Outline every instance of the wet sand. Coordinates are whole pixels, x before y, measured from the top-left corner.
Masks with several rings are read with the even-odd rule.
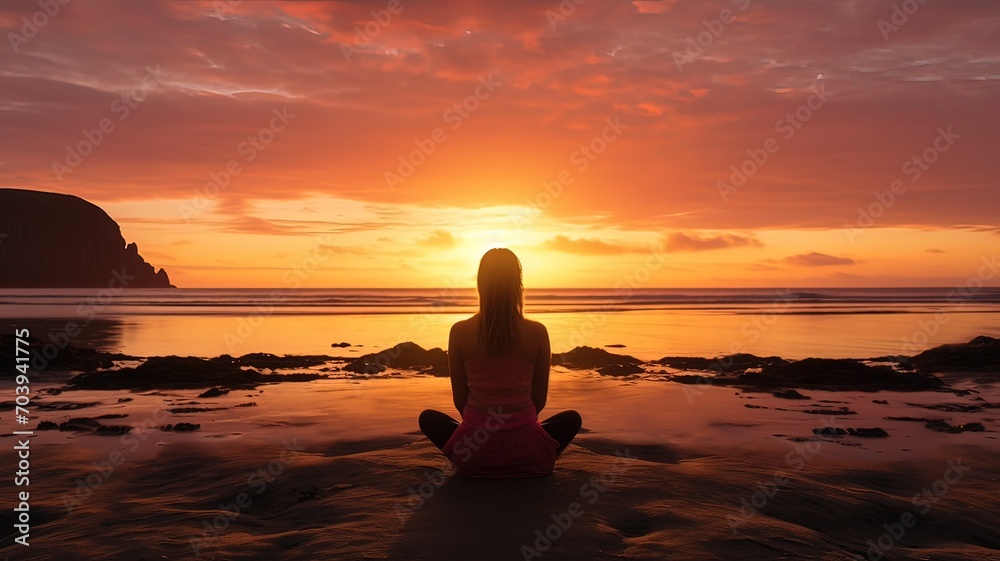
[[[102,436],[64,431],[38,431],[32,443],[31,547],[11,546],[13,513],[5,512],[6,546],[0,554],[15,559],[602,559],[1000,559],[1000,501],[997,497],[1000,411],[975,405],[1000,401],[992,385],[969,382],[960,389],[978,392],[960,396],[949,392],[833,392],[802,390],[810,399],[792,400],[726,387],[693,387],[656,379],[612,378],[556,367],[546,415],[571,407],[583,413],[585,430],[563,454],[551,476],[526,480],[470,480],[456,477],[444,457],[416,431],[416,415],[427,406],[452,413],[447,379],[403,374],[377,379],[334,379],[271,385],[200,399],[201,390],[77,391],[40,395],[37,404],[98,403],[81,409],[38,411],[39,421],[63,422],[73,417],[128,415],[101,423],[133,425],[130,434]],[[884,419],[888,417],[941,418],[954,425],[980,421],[986,431],[951,434],[927,429],[922,422]],[[812,430],[827,427],[883,427],[887,438],[815,435]],[[181,422],[200,423],[199,431],[164,432],[154,427]],[[8,479],[2,491],[12,497],[15,489]],[[827,408],[835,414],[805,413]]]

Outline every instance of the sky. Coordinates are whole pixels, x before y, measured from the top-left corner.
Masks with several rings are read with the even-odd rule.
[[[1000,103],[1000,4],[992,0],[918,0],[520,1],[491,2],[406,0],[373,2],[151,1],[11,0],[0,5],[0,186],[74,194],[98,205],[120,224],[125,238],[179,287],[472,287],[478,258],[490,247],[510,247],[521,258],[528,287],[785,287],[954,286],[976,279],[998,287],[1000,274],[991,273],[1000,239]]]

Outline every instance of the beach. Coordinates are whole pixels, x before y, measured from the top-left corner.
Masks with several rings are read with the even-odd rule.
[[[628,347],[589,348],[555,355],[546,416],[568,408],[582,412],[584,428],[547,477],[519,480],[474,480],[457,477],[446,459],[417,431],[416,416],[427,407],[454,414],[447,377],[434,369],[435,353],[415,346],[387,354],[383,371],[355,372],[357,364],[377,364],[335,347],[326,357],[249,355],[232,360],[262,377],[250,383],[236,382],[218,360],[133,357],[101,352],[71,356],[110,361],[112,365],[86,377],[53,368],[35,377],[31,407],[38,424],[31,442],[30,550],[15,544],[0,552],[14,559],[598,559],[998,559],[1000,501],[996,497],[1000,392],[993,367],[921,377],[920,368],[994,356],[996,340],[986,338],[900,365],[905,385],[876,361],[856,361],[876,383],[904,389],[849,388],[850,378],[823,378],[833,389],[788,378],[780,388],[762,380],[755,386],[726,377],[742,364],[717,359],[701,369],[693,357],[628,361]],[[204,382],[175,383],[142,369],[143,363],[174,368],[210,365]],[[798,361],[764,364],[759,373],[777,375]],[[941,380],[942,387],[908,387],[910,380]],[[621,365],[636,364],[642,373],[621,374]],[[885,436],[857,430],[880,428]],[[119,379],[141,387],[119,387]],[[414,364],[399,369],[402,357]],[[3,515],[10,529],[14,514]],[[4,493],[16,492],[7,480]]]
[[[1000,152],[1000,1],[854,0],[687,0],[459,2],[269,0],[11,1],[0,2],[7,44],[0,53],[0,561],[356,560],[1000,561],[1000,194],[996,153]]]

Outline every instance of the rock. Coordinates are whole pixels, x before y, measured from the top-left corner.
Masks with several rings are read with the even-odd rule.
[[[60,431],[88,432],[92,432],[102,425],[100,422],[91,418],[71,418],[70,420],[60,423],[58,427]]]
[[[840,436],[848,434],[848,431],[842,428],[836,427],[825,427],[821,428],[815,428],[811,431],[816,435],[831,436]]]
[[[941,388],[943,384],[942,380],[930,375],[899,372],[887,366],[870,366],[852,359],[828,359],[809,358],[798,361],[772,364],[762,367],[760,372],[747,372],[736,377],[735,384],[753,387],[772,387],[779,386],[822,389],[846,389],[915,391]]]
[[[786,399],[805,400],[812,399],[809,397],[804,395],[793,389],[787,390],[779,390],[772,393],[774,397]]]
[[[872,403],[876,404],[887,405],[888,405],[888,401],[886,400],[872,400]]]
[[[835,409],[820,409],[802,410],[803,413],[819,415],[854,415],[858,413],[845,407]]]
[[[95,389],[108,390],[112,389],[193,388],[208,388],[218,386],[225,386],[231,388],[250,388],[263,383],[272,382],[307,381],[325,377],[319,373],[304,373],[277,375],[266,375],[251,369],[245,369],[234,363],[212,359],[207,360],[196,357],[166,356],[168,357],[151,357],[142,364],[134,368],[124,368],[114,371],[88,372],[77,375],[70,380],[70,389]]]
[[[133,398],[119,398],[118,401],[118,403],[129,402],[133,401]]]
[[[341,342],[339,343],[335,343],[331,344],[331,347],[338,348],[344,348],[353,346],[349,343],[345,342]]]
[[[713,384],[714,382],[713,378],[706,376],[696,374],[692,375],[683,374],[681,375],[675,375],[671,376],[670,380],[677,383],[686,384]]]
[[[911,403],[905,405],[947,412],[961,412],[965,413],[972,412],[979,412],[985,409],[989,409],[1000,408],[1000,403],[987,402],[983,401],[976,404],[952,403],[923,404]]]
[[[36,428],[36,430],[58,430],[60,426],[56,423],[51,421],[41,421]]]
[[[373,375],[385,372],[387,368],[384,365],[369,359],[359,359],[343,367],[342,369],[359,374],[369,375]]]
[[[101,425],[96,428],[92,434],[108,436],[119,435],[130,433],[133,429],[133,427],[129,425]]]
[[[243,403],[235,405],[234,407],[255,407],[257,406],[256,402],[246,402],[248,403]]]
[[[174,408],[168,408],[167,411],[173,414],[196,413],[228,409],[225,407],[176,407]]]
[[[193,431],[200,430],[201,426],[200,424],[189,423],[185,422],[180,422],[182,423],[164,425],[159,427],[161,431],[169,431],[180,432]]]
[[[849,435],[858,437],[873,438],[877,438],[888,437],[889,435],[884,429],[875,427],[876,428],[848,428],[847,431]]]
[[[59,431],[78,432],[105,436],[114,435],[121,435],[129,433],[134,429],[129,425],[103,425],[94,418],[72,418],[55,427],[55,423],[49,422],[44,422],[39,424],[39,430],[51,430],[57,427]]]
[[[47,402],[36,405],[36,409],[42,411],[71,411],[100,405],[101,402]]]
[[[615,376],[626,376],[646,372],[643,368],[635,364],[618,364],[602,366],[596,369],[597,372],[602,375]]]
[[[740,353],[713,358],[689,357],[665,357],[653,362],[663,365],[685,370],[715,371],[719,373],[742,372],[749,368],[755,368],[788,363],[784,359],[775,356],[763,357],[745,353]]]
[[[268,353],[250,353],[234,359],[231,355],[223,355],[209,360],[228,365],[247,366],[258,369],[305,368],[321,365],[334,358],[326,355],[289,355],[279,356]]]
[[[883,419],[890,420],[913,422],[931,423],[934,422],[944,422],[940,419],[931,419],[920,417],[898,416],[888,416]]]
[[[911,361],[919,371],[926,372],[967,371],[990,371],[997,375],[994,379],[1000,379],[1000,340],[985,336],[979,336],[967,343],[942,345],[925,351],[913,357]]]
[[[128,288],[173,288],[164,270],[157,271],[140,256],[135,243],[126,245],[118,224],[102,209],[76,196],[18,189],[0,189],[0,232],[7,234],[0,246],[0,288],[103,288],[124,286]]]
[[[412,342],[404,342],[382,351],[364,355],[343,367],[344,370],[360,374],[372,375],[385,371],[386,367],[404,370],[415,370],[439,376],[448,376],[449,370],[447,353],[438,347],[427,350]]]
[[[63,371],[93,371],[100,368],[111,368],[114,364],[112,358],[122,356],[103,352],[93,349],[76,347],[70,343],[61,348],[52,343],[41,340],[34,337],[27,337],[28,349],[32,370]],[[7,376],[12,377],[19,373],[15,368],[17,353],[16,343],[17,339],[13,333],[2,333],[0,337],[0,376]],[[0,243],[1,250],[5,243]],[[57,395],[58,391],[51,395]]]
[[[228,394],[231,390],[215,387],[213,387],[198,395],[199,398],[205,398],[218,397],[222,395]]]
[[[982,423],[977,422],[973,422],[960,425],[951,425],[943,420],[935,420],[926,423],[925,427],[939,432],[957,433],[966,432],[983,432],[986,430]]]
[[[628,355],[618,355],[601,349],[585,346],[573,348],[569,352],[552,354],[552,364],[564,366],[573,369],[595,369],[603,367],[609,367],[627,365],[637,365],[643,362],[636,358]]]

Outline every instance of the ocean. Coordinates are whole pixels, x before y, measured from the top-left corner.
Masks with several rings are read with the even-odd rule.
[[[610,349],[647,360],[668,356],[715,356],[737,352],[786,357],[866,358],[885,355],[912,354],[940,344],[966,341],[978,335],[1000,336],[1000,288],[949,287],[944,288],[816,289],[526,289],[525,314],[547,325],[554,353],[580,346],[625,345]],[[428,347],[446,347],[450,324],[476,311],[475,289],[253,289],[95,290],[7,289],[0,297],[0,333],[28,327],[34,336],[47,341],[69,332],[74,343],[137,356],[175,355],[210,356],[264,352],[279,354],[325,354],[346,356],[381,349],[406,340]],[[341,341],[353,345],[348,348],[330,348]]]

